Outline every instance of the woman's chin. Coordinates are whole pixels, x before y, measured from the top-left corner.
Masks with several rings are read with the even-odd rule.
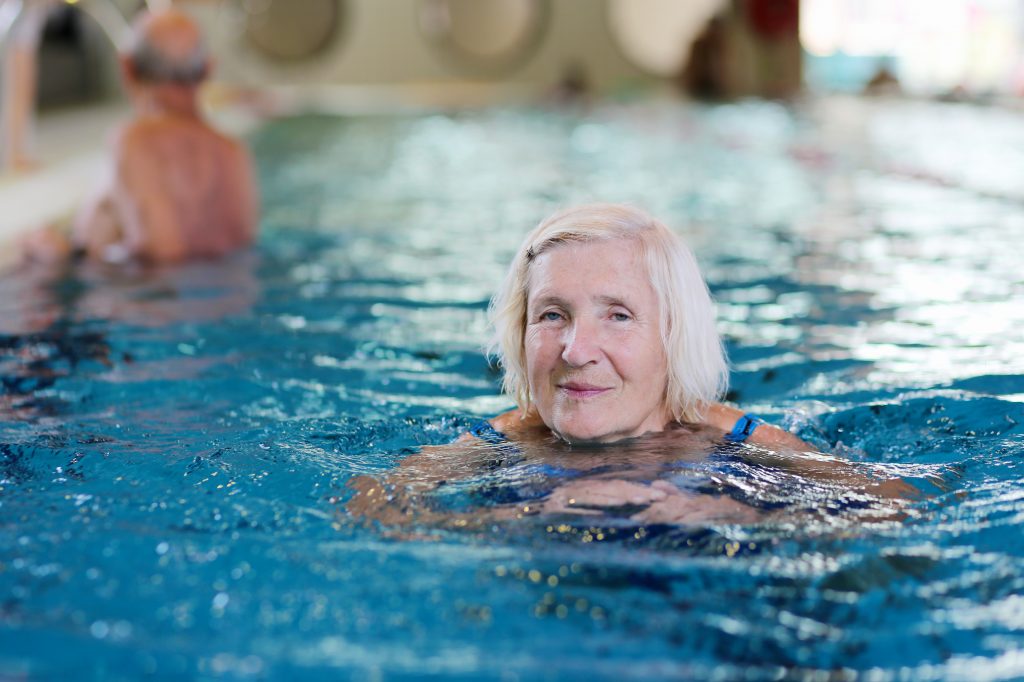
[[[591,445],[606,444],[627,438],[630,436],[609,431],[607,428],[574,424],[568,424],[560,425],[556,424],[551,429],[554,434],[562,440],[572,445]]]
[[[578,421],[563,421],[557,420],[549,426],[554,435],[571,445],[604,445],[638,437],[651,432],[661,431],[664,427],[657,425],[642,425],[636,429],[622,428],[615,428],[606,423],[594,423]]]

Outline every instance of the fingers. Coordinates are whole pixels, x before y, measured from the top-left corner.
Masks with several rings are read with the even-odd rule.
[[[659,480],[652,483],[650,487],[669,495],[679,495],[681,493],[678,487],[667,481]]]
[[[604,506],[618,506],[626,504],[646,504],[666,498],[666,490],[654,486],[616,479],[617,480],[600,480],[583,482],[576,485],[575,491],[577,503]]]
[[[661,523],[682,525],[712,523],[753,523],[760,520],[760,513],[756,509],[726,497],[684,494],[676,490],[677,494],[668,497],[662,501],[653,503],[649,508],[631,516],[631,520],[643,523]]]
[[[573,504],[568,504],[568,500],[551,497],[544,501],[540,509],[541,513],[546,514],[569,514],[587,516],[602,515],[601,511],[596,509],[584,508],[575,506],[575,502],[573,499]]]
[[[885,498],[906,500],[913,499],[920,497],[920,491],[911,484],[902,479],[896,478],[874,483],[864,487],[865,491]]]

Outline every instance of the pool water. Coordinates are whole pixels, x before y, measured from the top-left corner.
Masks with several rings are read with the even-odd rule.
[[[263,234],[258,251],[228,260],[163,270],[36,272],[0,278],[0,678],[133,680],[146,676],[245,679],[618,679],[624,676],[730,679],[996,680],[1024,677],[1024,288],[1018,245],[1024,241],[1024,124],[1013,112],[950,104],[819,99],[788,108],[766,101],[704,107],[659,101],[608,103],[587,111],[512,110],[388,117],[307,116],[271,122],[252,137],[263,189]],[[511,406],[498,392],[499,375],[482,354],[486,304],[524,232],[557,207],[597,199],[634,202],[666,220],[692,245],[710,282],[733,367],[730,398],[867,471],[903,477],[922,492],[890,520],[864,518],[834,501],[841,492],[788,480],[775,523],[638,528],[609,519],[559,528],[539,516],[479,529],[397,534],[349,514],[350,480],[363,475],[383,477],[423,446],[450,443],[475,422]],[[451,489],[449,503],[466,506],[525,484],[514,466]],[[752,484],[770,498],[773,477]]]

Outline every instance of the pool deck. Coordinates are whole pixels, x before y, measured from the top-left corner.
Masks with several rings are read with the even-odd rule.
[[[0,177],[0,269],[8,267],[19,257],[14,242],[18,236],[29,230],[48,224],[66,222],[91,189],[103,162],[103,142],[116,121],[128,114],[125,105],[120,103],[107,104],[63,110],[43,114],[37,121],[35,139],[35,158],[38,165],[32,169],[8,173]]]

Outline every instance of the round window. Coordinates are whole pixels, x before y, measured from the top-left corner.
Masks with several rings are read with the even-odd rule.
[[[533,55],[541,43],[549,20],[550,8],[549,0],[421,0],[419,15],[420,28],[426,37],[435,44],[449,62],[463,71],[496,74],[510,71],[522,64]]]
[[[649,74],[666,77],[671,77],[680,73],[689,55],[692,44],[713,16],[723,8],[725,2],[721,0],[688,0],[684,3],[677,0],[608,0],[607,6],[609,29],[620,49],[627,59],[637,67]]]
[[[264,55],[276,60],[287,61],[301,60],[317,55],[333,43],[339,33],[343,22],[344,8],[342,0],[243,0],[242,4],[246,12],[245,36]]]

